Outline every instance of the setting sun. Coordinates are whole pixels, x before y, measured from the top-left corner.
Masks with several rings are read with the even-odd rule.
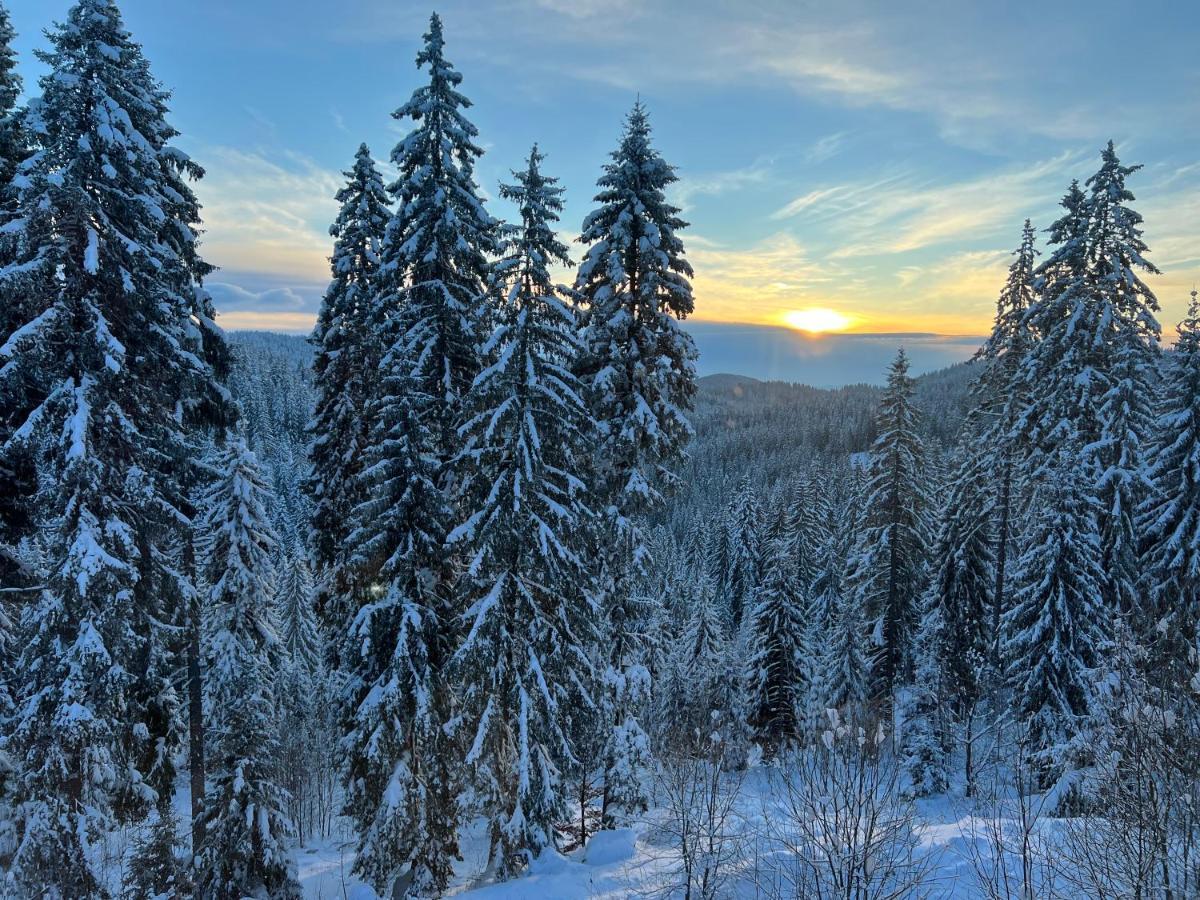
[[[785,314],[784,319],[789,326],[796,329],[812,333],[818,333],[842,331],[850,325],[851,321],[848,317],[834,310],[826,308],[811,308],[791,311]]]

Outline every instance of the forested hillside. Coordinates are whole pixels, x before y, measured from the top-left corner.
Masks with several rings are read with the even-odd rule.
[[[782,495],[794,479],[825,468],[844,468],[853,456],[868,451],[877,434],[876,413],[884,389],[865,385],[820,389],[777,382],[769,383],[734,375],[714,375],[699,379],[693,423],[697,432],[683,470],[682,489],[672,496],[663,515],[685,529],[725,506],[745,478],[764,496]],[[232,332],[229,337],[234,363],[229,386],[244,410],[247,440],[263,463],[275,488],[271,506],[277,530],[295,539],[296,524],[312,514],[300,486],[305,478],[307,445],[306,424],[315,398],[312,381],[313,348],[305,337],[262,332]],[[915,378],[915,403],[922,413],[922,434],[936,447],[951,448],[969,406],[969,383],[976,369],[968,363]]]

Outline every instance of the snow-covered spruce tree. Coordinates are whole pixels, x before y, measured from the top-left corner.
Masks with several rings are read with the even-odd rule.
[[[0,483],[5,487],[0,493],[0,583],[9,590],[0,593],[0,722],[13,713],[12,690],[16,642],[15,626],[19,615],[15,589],[35,584],[33,568],[27,559],[33,520],[34,473],[31,456],[28,452],[6,455],[4,451],[8,436],[17,424],[7,412],[0,410]],[[0,3],[0,227],[12,215],[15,192],[13,181],[17,165],[26,155],[16,106],[22,87],[21,79],[15,70],[16,56],[12,46],[15,35],[7,8]],[[13,788],[11,759],[0,749],[0,870],[5,869],[14,849],[15,825],[9,805]],[[0,293],[0,346],[6,346],[13,331],[22,324],[18,297]],[[0,268],[16,260],[18,235],[0,234]],[[0,280],[0,292],[6,286]]]
[[[1200,299],[1194,289],[1186,316],[1179,324],[1174,351],[1166,355],[1165,374],[1147,472],[1153,488],[1139,512],[1139,526],[1143,540],[1142,569],[1144,590],[1149,602],[1147,624],[1155,660],[1179,675],[1179,684],[1194,667],[1188,651],[1198,651],[1197,623],[1200,619]]]
[[[397,207],[383,238],[378,282],[368,324],[385,346],[377,387],[368,402],[371,431],[354,531],[347,538],[349,564],[363,587],[355,592],[343,642],[348,693],[344,719],[347,758],[347,809],[359,828],[357,871],[381,892],[390,892],[397,877],[417,892],[437,892],[445,888],[457,850],[459,754],[453,745],[454,700],[445,669],[457,641],[461,612],[454,582],[461,568],[445,546],[460,491],[450,464],[462,447],[463,397],[483,365],[480,334],[489,323],[488,255],[497,250],[495,221],[484,211],[473,176],[474,162],[483,152],[475,143],[476,130],[462,112],[471,104],[458,90],[462,77],[445,58],[441,20],[434,14],[416,62],[430,77],[393,116],[415,124],[391,155],[399,177],[389,188]]]
[[[842,520],[831,518],[827,521],[836,523],[814,548],[813,559],[813,578],[808,591],[808,604],[804,612],[805,623],[804,642],[806,655],[802,662],[802,667],[808,687],[802,711],[801,726],[807,732],[812,732],[824,721],[830,680],[827,664],[827,651],[837,615],[844,598],[843,590],[846,550],[845,528]]]
[[[24,83],[16,70],[17,56],[13,46],[16,36],[7,7],[0,2],[0,225],[9,221],[16,212],[17,186],[14,180],[19,166],[29,153],[27,137],[23,121],[23,110],[17,106]],[[21,318],[22,305],[20,295],[3,296],[0,305],[0,346],[4,345],[14,330],[25,323]],[[0,232],[0,265],[6,266],[15,261],[20,251],[20,232]],[[4,522],[4,507],[0,504],[0,529]],[[0,567],[4,566],[4,559],[0,556]],[[9,497],[0,503],[13,502]],[[0,445],[4,434],[0,431]],[[0,541],[5,536],[0,530]]]
[[[313,556],[321,575],[318,606],[332,629],[340,627],[348,610],[349,578],[342,565],[352,512],[359,498],[356,494],[368,436],[367,403],[381,355],[376,332],[368,326],[380,261],[380,247],[390,216],[386,191],[365,143],[358,149],[352,169],[344,174],[348,181],[335,197],[342,206],[330,230],[335,242],[331,260],[332,280],[325,293],[311,340],[314,345],[313,378],[318,397],[309,431],[313,439],[308,451],[312,470],[305,487],[315,506],[310,530]]]
[[[429,83],[416,89],[409,101],[392,114],[399,121],[411,119],[415,127],[392,151],[391,160],[398,171],[397,180],[387,187],[397,207],[388,224],[381,251],[380,284],[372,314],[372,326],[390,341],[392,362],[407,361],[423,393],[437,401],[424,410],[437,458],[443,462],[454,456],[462,444],[456,430],[463,421],[462,398],[483,366],[479,345],[489,328],[488,255],[498,252],[497,223],[484,209],[474,177],[474,163],[484,152],[475,142],[477,130],[462,112],[472,104],[458,89],[463,77],[443,55],[444,43],[441,20],[433,14],[416,65],[429,67]]]
[[[727,540],[728,554],[725,561],[728,566],[728,595],[726,599],[729,606],[731,627],[736,630],[740,627],[744,613],[753,607],[758,589],[763,577],[764,555],[762,532],[764,525],[764,510],[747,474],[742,480],[727,512]]]
[[[1147,491],[1144,456],[1150,430],[1152,382],[1155,376],[1159,327],[1154,315],[1158,302],[1136,271],[1158,272],[1144,257],[1140,216],[1126,204],[1133,199],[1124,181],[1140,167],[1121,166],[1111,142],[1102,153],[1102,168],[1086,182],[1086,195],[1074,184],[1063,203],[1066,213],[1050,230],[1057,249],[1038,271],[1042,296],[1026,315],[1041,339],[1029,355],[1021,375],[1030,401],[1018,427],[1031,436],[1036,453],[1060,464],[1059,448],[1072,447],[1077,473],[1100,500],[1099,520],[1105,576],[1102,582],[1105,604],[1114,613],[1130,614],[1137,606],[1136,571],[1138,545],[1135,514]]]
[[[286,662],[303,672],[313,676],[320,669],[322,646],[313,606],[314,590],[312,575],[303,552],[298,550],[284,557],[283,570],[279,578],[275,601],[283,655]]]
[[[17,190],[14,181],[18,166],[27,157],[28,149],[17,103],[23,87],[22,79],[16,70],[17,60],[13,44],[16,36],[7,7],[0,2],[0,223],[6,222],[14,215]],[[6,295],[0,305],[0,347],[5,344],[15,329],[24,324],[21,314],[23,305],[18,292],[10,296]],[[6,266],[15,261],[20,250],[19,232],[9,233],[0,232],[0,265]],[[4,510],[17,498],[5,497],[0,503],[0,528],[4,527],[6,519]],[[0,566],[4,566],[6,560],[0,557]],[[0,541],[6,536],[0,530]],[[0,424],[7,418],[0,415]],[[4,433],[0,431],[0,445]],[[5,477],[11,477],[10,473],[5,472]],[[0,575],[6,570],[0,567]]]
[[[1102,507],[1101,532],[1108,609],[1129,614],[1142,607],[1137,586],[1139,540],[1135,514],[1151,489],[1146,477],[1146,453],[1151,437],[1158,368],[1160,326],[1155,315],[1159,308],[1157,299],[1137,273],[1156,274],[1160,271],[1143,257],[1148,248],[1142,239],[1142,217],[1127,205],[1135,198],[1124,183],[1141,166],[1122,166],[1110,141],[1102,155],[1102,168],[1088,180],[1090,217],[1089,252],[1093,268],[1090,283],[1094,302],[1100,306],[1104,320],[1113,319],[1111,380],[1100,401],[1101,431],[1096,452],[1101,476],[1097,486]]]
[[[51,49],[41,56],[49,70],[24,122],[35,152],[19,165],[18,192],[8,232],[19,235],[16,262],[0,272],[0,292],[22,302],[3,306],[23,321],[0,346],[0,403],[4,460],[27,452],[39,469],[35,524],[46,537],[48,587],[27,608],[19,692],[23,710],[10,735],[24,820],[11,878],[48,895],[103,895],[84,845],[109,826],[115,804],[126,819],[142,814],[174,782],[175,698],[166,624],[176,622],[185,586],[174,563],[188,516],[179,482],[186,468],[187,428],[201,408],[222,398],[207,363],[212,336],[196,282],[207,271],[194,249],[198,208],[187,180],[201,171],[168,143],[176,134],[165,121],[167,95],[150,74],[148,63],[109,0],[81,0],[49,35]]]
[[[913,403],[914,381],[908,374],[909,361],[902,348],[890,368],[888,383],[877,418],[878,435],[871,449],[861,505],[863,520],[850,564],[851,587],[873,631],[872,642],[878,651],[873,670],[874,677],[873,698],[888,705],[896,687],[911,678],[911,645],[920,614],[920,602],[926,577],[925,562],[929,536],[925,454],[918,428],[918,412]]]
[[[941,698],[948,695],[953,699],[954,691],[946,686],[946,666],[939,654],[950,644],[944,607],[936,602],[937,593],[931,591],[926,598],[926,605],[916,637],[913,684],[903,689],[898,703],[900,736],[900,764],[905,783],[904,790],[910,796],[923,797],[945,792],[948,786],[946,737],[943,717],[946,711]],[[968,763],[968,793],[972,773]]]
[[[17,58],[13,46],[16,36],[7,6],[0,2],[0,190],[4,195],[6,204],[16,198],[10,190],[17,166],[26,156],[28,151],[17,104],[22,90],[22,79],[16,70]]]
[[[868,642],[866,618],[859,597],[851,590],[841,596],[825,633],[825,643],[821,653],[822,683],[821,687],[822,703],[826,709],[836,709],[854,716],[860,715],[870,696],[873,666],[875,657]]]
[[[722,679],[725,674],[729,642],[727,637],[728,623],[714,594],[712,582],[706,578],[700,578],[694,586],[684,627],[667,661],[661,687],[656,693],[660,729],[663,734],[663,746],[677,752],[687,752],[694,744],[697,732],[706,734],[713,710],[721,708]]]
[[[765,576],[750,614],[750,658],[747,664],[748,722],[754,740],[772,755],[796,741],[801,733],[800,715],[805,694],[806,626],[803,614],[807,602],[794,577],[789,543],[780,536],[768,546]]]
[[[606,532],[597,547],[602,553],[602,597],[607,620],[607,686],[613,729],[605,757],[604,819],[608,823],[645,805],[642,771],[647,740],[637,716],[648,678],[638,638],[640,611],[627,582],[645,563],[645,549],[637,517],[660,502],[663,489],[675,485],[675,468],[693,431],[687,416],[695,391],[695,347],[676,321],[692,313],[691,269],[677,233],[685,224],[665,198],[665,189],[678,179],[674,171],[651,144],[651,129],[645,108],[638,102],[627,118],[620,141],[598,182],[597,206],[584,221],[581,240],[588,248],[575,284],[583,305],[583,349],[578,366],[591,414],[598,428],[592,475]]]
[[[825,487],[817,476],[810,475],[795,479],[788,497],[784,530],[790,545],[790,552],[799,589],[807,594],[817,574],[820,565],[821,547],[826,540],[832,523],[831,507]]]
[[[980,467],[984,460],[963,447],[960,465],[948,488],[937,535],[930,554],[932,565],[922,618],[930,620],[921,637],[922,650],[928,657],[924,679],[928,688],[930,666],[936,668],[937,697],[959,723],[968,721],[981,694],[983,669],[993,650],[991,591],[994,586],[994,566],[990,493],[992,470]],[[937,641],[936,649],[929,646],[929,641]]]
[[[464,548],[468,564],[459,588],[472,599],[464,616],[468,634],[455,654],[452,679],[461,686],[461,711],[471,745],[465,757],[489,831],[491,864],[501,879],[515,874],[555,840],[555,826],[565,815],[564,777],[579,765],[562,715],[581,689],[592,695],[591,654],[597,639],[597,618],[587,561],[592,514],[585,504],[586,485],[577,476],[593,435],[577,382],[569,367],[578,353],[575,313],[550,278],[549,264],[571,265],[567,250],[553,231],[562,207],[562,189],[540,169],[543,159],[535,144],[523,170],[514,172],[515,183],[500,186],[500,195],[517,206],[520,222],[504,229],[504,254],[494,267],[495,291],[503,297],[496,314],[497,326],[484,350],[496,360],[479,374],[465,400],[469,417],[462,430],[468,444],[459,462],[468,487],[464,521],[449,535],[450,544]]]
[[[729,523],[729,509],[727,505],[717,510],[709,527],[703,532],[703,559],[706,572],[712,580],[715,595],[728,609],[731,590],[731,561],[734,556],[732,540],[732,529]]]
[[[204,842],[198,853],[195,876],[197,895],[205,900],[230,897],[292,898],[300,894],[286,842],[292,827],[284,811],[286,799],[275,778],[277,728],[274,683],[282,652],[273,617],[274,576],[270,558],[276,541],[264,504],[268,489],[255,458],[241,437],[231,436],[214,465],[222,475],[206,496],[202,528],[206,583],[210,586],[206,606],[206,689],[211,718],[207,758],[211,780],[204,806]]]
[[[156,802],[152,821],[145,828],[133,846],[124,880],[123,897],[129,900],[173,900],[191,895],[190,868],[177,854],[178,838],[178,822],[173,809],[171,797],[163,792]]]
[[[342,749],[345,756],[345,813],[355,822],[360,841],[354,871],[383,894],[391,893],[399,878],[401,891],[435,892],[448,881],[457,851],[457,782],[447,781],[457,764],[443,730],[446,698],[435,680],[433,661],[444,662],[449,637],[444,631],[445,600],[433,591],[446,578],[443,543],[452,513],[434,481],[438,463],[427,449],[433,442],[421,408],[435,401],[420,394],[410,367],[397,360],[390,366],[383,397],[374,411],[376,421],[368,462],[362,474],[366,484],[349,541],[353,549],[350,565],[371,575],[355,616],[342,636],[341,663],[343,668]]]
[[[314,595],[311,574],[302,550],[294,547],[293,552],[284,556],[274,601],[281,645],[280,667],[276,675],[276,698],[279,711],[279,761],[280,783],[289,795],[288,811],[302,845],[316,827],[318,790],[328,774],[322,771],[326,754],[322,749],[330,739],[330,730],[325,727],[337,721],[325,707],[330,702],[328,677],[322,656],[323,647],[313,604]]]
[[[1104,577],[1101,545],[1096,519],[1099,505],[1085,484],[1081,484],[1069,460],[1056,466],[1042,464],[1037,478],[1034,500],[1035,517],[1021,543],[1022,550],[1013,573],[1012,603],[1004,616],[1004,657],[1007,662],[1007,677],[1027,753],[1042,788],[1048,786],[1082,751],[1075,743],[1085,731],[1091,711],[1092,683],[1110,619],[1104,608],[1101,587]]]
[[[974,358],[982,364],[982,371],[971,387],[975,407],[969,415],[965,433],[969,442],[963,451],[978,461],[974,467],[987,469],[994,484],[988,499],[992,521],[990,527],[994,575],[991,593],[989,662],[995,671],[1000,672],[1000,620],[1006,602],[1009,562],[1012,552],[1015,526],[1020,513],[1021,477],[1020,461],[1028,454],[1021,446],[1015,429],[1027,401],[1020,379],[1020,368],[1036,339],[1026,314],[1036,300],[1034,266],[1037,253],[1033,225],[1027,218],[1023,226],[1022,239],[997,302],[993,330]]]

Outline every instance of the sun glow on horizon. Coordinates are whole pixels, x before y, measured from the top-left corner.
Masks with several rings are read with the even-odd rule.
[[[784,320],[789,327],[814,334],[843,331],[851,325],[851,319],[847,316],[829,308],[809,308],[807,309],[790,311],[784,314]]]

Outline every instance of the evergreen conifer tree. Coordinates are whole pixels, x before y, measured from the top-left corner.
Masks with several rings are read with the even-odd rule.
[[[835,709],[858,714],[870,696],[874,657],[868,644],[866,618],[857,595],[848,591],[840,598],[825,634],[826,642],[822,652],[823,683],[821,692],[823,706],[827,709]]]
[[[757,591],[762,580],[765,560],[761,531],[764,524],[763,508],[747,474],[743,479],[731,503],[727,519],[729,531],[728,541],[729,591],[728,600],[732,627],[736,630],[741,624],[744,612],[753,608]]]
[[[748,704],[749,722],[754,738],[771,754],[799,739],[801,729],[800,716],[805,694],[806,623],[802,614],[807,604],[796,582],[787,542],[781,536],[769,546],[764,582],[757,594],[757,601],[751,613],[751,642],[748,666]]]
[[[959,722],[969,716],[980,695],[982,671],[993,650],[991,592],[995,585],[989,490],[991,471],[980,468],[982,460],[964,447],[960,466],[950,485],[930,557],[933,563],[930,581],[924,603],[921,648],[926,657],[919,682],[928,687],[936,684],[940,692],[936,695]]]
[[[211,784],[203,806],[204,840],[197,858],[196,891],[205,900],[237,896],[299,897],[300,893],[286,841],[293,828],[284,811],[286,798],[275,779],[277,716],[274,678],[282,657],[273,614],[273,571],[270,557],[277,542],[264,505],[269,492],[256,460],[241,437],[231,437],[215,464],[221,475],[208,494],[202,527],[209,594],[206,605],[206,689],[212,714],[211,739],[207,746]]]
[[[890,369],[887,388],[877,417],[878,435],[871,449],[864,497],[861,503],[864,518],[851,563],[851,582],[858,602],[869,620],[878,657],[874,664],[875,696],[888,702],[895,688],[912,676],[911,644],[919,619],[928,544],[929,501],[927,496],[925,455],[918,429],[918,413],[913,403],[914,380],[908,375],[908,359],[902,348]]]
[[[723,689],[720,683],[725,674],[725,658],[729,648],[728,624],[717,603],[710,582],[705,578],[695,587],[687,619],[669,663],[671,674],[669,681],[670,690],[664,691],[661,698],[668,712],[667,728],[675,741],[686,744],[693,740],[695,731],[706,732],[712,710],[721,707],[720,699]]]
[[[1022,543],[1023,549],[1014,571],[1012,605],[1004,615],[1004,654],[1013,701],[1039,780],[1044,787],[1071,762],[1072,744],[1084,733],[1091,710],[1093,674],[1108,631],[1101,589],[1104,576],[1101,547],[1096,522],[1098,503],[1074,477],[1067,462],[1055,468],[1042,466],[1035,497],[1037,514]]]
[[[348,575],[342,568],[352,512],[358,501],[359,477],[369,435],[367,405],[381,355],[375,332],[368,326],[380,262],[381,241],[390,218],[386,190],[365,143],[358,148],[352,169],[345,173],[348,182],[336,195],[341,208],[329,231],[335,240],[331,262],[332,280],[325,293],[312,338],[314,346],[313,377],[318,397],[309,431],[312,437],[309,453],[312,469],[305,487],[314,502],[311,530],[314,556],[322,578],[318,605],[331,625],[341,622],[347,610],[344,601],[350,590]]]
[[[463,429],[468,441],[462,460],[464,482],[471,481],[465,521],[450,534],[450,542],[467,550],[468,568],[463,583],[473,602],[465,614],[468,634],[454,656],[455,681],[463,686],[462,708],[471,742],[465,759],[473,772],[490,833],[492,862],[501,878],[512,875],[555,842],[555,827],[565,812],[564,776],[579,765],[562,715],[581,687],[590,694],[591,653],[597,638],[586,541],[592,524],[578,472],[592,437],[579,388],[569,367],[578,353],[574,309],[564,302],[548,271],[548,264],[570,265],[566,249],[553,232],[562,206],[562,189],[540,170],[543,157],[535,145],[514,183],[501,185],[501,196],[516,205],[521,220],[505,229],[505,253],[495,267],[496,290],[504,295],[487,351],[497,358],[477,377],[465,401],[470,416]]]
[[[275,597],[283,657],[286,662],[309,676],[315,675],[321,668],[321,639],[313,607],[314,591],[312,576],[303,552],[295,552],[284,557],[283,571]]]
[[[955,697],[953,687],[948,688],[944,679],[947,667],[940,655],[950,642],[943,607],[936,602],[936,593],[931,591],[917,635],[914,683],[903,691],[900,707],[900,764],[906,780],[905,791],[913,796],[922,797],[945,792],[948,786],[946,748],[942,726],[944,710],[941,696]]]
[[[1027,319],[1040,338],[1025,358],[1021,378],[1028,403],[1017,427],[1031,442],[1034,459],[1056,467],[1071,459],[1074,478],[1087,486],[1101,504],[1098,518],[1105,575],[1102,585],[1106,606],[1115,613],[1130,614],[1137,604],[1136,583],[1137,540],[1135,514],[1147,491],[1144,459],[1151,418],[1150,386],[1155,375],[1159,326],[1154,316],[1159,304],[1137,272],[1158,272],[1144,257],[1140,216],[1126,204],[1133,199],[1124,181],[1140,167],[1121,165],[1111,143],[1102,153],[1102,168],[1088,180],[1086,194],[1074,184],[1063,202],[1066,213],[1050,230],[1056,250],[1038,270],[1041,298],[1028,310]]]
[[[39,473],[33,524],[46,534],[49,583],[28,607],[18,689],[22,712],[11,733],[24,829],[11,874],[15,883],[54,893],[104,896],[84,846],[110,825],[112,812],[136,818],[173,784],[177,723],[171,624],[179,621],[179,606],[187,591],[175,559],[190,511],[183,499],[189,426],[207,407],[226,403],[208,361],[221,347],[199,279],[208,271],[195,249],[198,206],[187,181],[203,173],[169,142],[177,133],[165,122],[167,94],[153,78],[141,48],[132,41],[112,0],[80,0],[49,36],[51,48],[40,56],[50,70],[23,124],[36,152],[20,163],[17,195],[5,232],[14,236],[15,261],[0,272],[5,309],[16,323],[0,347],[1,457],[34,459]]]
[[[788,501],[785,524],[785,532],[788,539],[798,585],[801,591],[807,593],[817,575],[822,544],[825,540],[832,521],[828,494],[817,476],[805,476],[794,481]]]
[[[1165,374],[1147,473],[1153,488],[1139,512],[1139,526],[1143,539],[1141,563],[1145,594],[1149,602],[1147,624],[1156,659],[1181,677],[1193,667],[1189,653],[1199,652],[1197,626],[1200,616],[1200,300],[1194,289],[1186,315],[1179,325],[1174,351],[1166,355]]]
[[[437,401],[422,413],[430,418],[429,431],[439,460],[444,463],[455,455],[461,444],[456,432],[463,419],[462,399],[485,362],[478,348],[489,328],[488,257],[498,251],[497,223],[485,210],[474,180],[474,164],[484,151],[475,143],[478,131],[463,113],[472,103],[458,90],[463,77],[445,57],[441,19],[434,13],[416,61],[419,67],[428,67],[429,81],[392,115],[397,121],[412,120],[414,127],[392,151],[391,160],[398,171],[397,180],[387,187],[397,206],[383,238],[377,295],[371,318],[372,327],[388,341],[390,365],[407,364],[422,393]]]
[[[477,131],[462,112],[471,104],[458,90],[462,77],[445,57],[442,23],[434,14],[416,64],[428,68],[428,79],[393,116],[414,126],[391,153],[399,178],[387,188],[397,203],[382,242],[376,292],[368,320],[384,347],[377,387],[368,400],[369,448],[347,553],[357,583],[340,645],[349,656],[341,662],[346,688],[343,724],[348,759],[346,809],[359,827],[356,871],[383,893],[397,885],[419,893],[444,890],[457,850],[459,771],[453,740],[454,700],[445,670],[456,643],[460,613],[454,583],[460,567],[445,547],[461,492],[450,465],[462,447],[463,397],[484,365],[481,336],[489,325],[488,256],[496,251],[496,223],[484,210],[472,173],[482,150],[475,142]]]
[[[16,35],[11,23],[11,16],[6,5],[0,3],[0,191],[3,195],[5,205],[15,199],[12,182],[18,166],[28,153],[21,118],[21,113],[17,105],[22,89],[22,79],[16,70],[17,60],[13,45]],[[0,341],[8,335],[0,332]]]
[[[128,900],[176,900],[190,895],[191,889],[188,868],[175,852],[179,843],[177,827],[178,823],[168,795],[162,794],[156,802],[154,816],[135,845],[129,861],[124,896]]]
[[[1028,218],[1024,224],[1021,242],[998,300],[993,331],[975,356],[983,365],[982,372],[972,386],[972,395],[976,405],[968,419],[966,433],[970,442],[964,451],[977,461],[974,468],[990,472],[995,484],[990,497],[992,555],[994,562],[990,617],[991,645],[989,660],[993,670],[1000,671],[1000,621],[1006,601],[1009,564],[1013,547],[1014,529],[1019,517],[1022,474],[1019,464],[1027,453],[1020,446],[1016,432],[1018,422],[1027,400],[1020,378],[1020,368],[1036,339],[1027,314],[1036,299],[1034,269],[1036,256],[1034,228]]]
[[[1143,257],[1148,248],[1142,238],[1142,217],[1127,204],[1135,198],[1126,186],[1126,178],[1142,167],[1121,165],[1111,141],[1102,153],[1102,167],[1088,180],[1090,221],[1089,250],[1092,272],[1088,282],[1106,328],[1112,328],[1111,373],[1100,401],[1101,430],[1095,451],[1100,476],[1096,486],[1102,507],[1101,538],[1106,583],[1105,599],[1109,609],[1128,615],[1141,610],[1137,586],[1139,541],[1135,514],[1151,488],[1146,477],[1146,451],[1151,439],[1154,389],[1158,378],[1159,304],[1138,273],[1159,274],[1159,270]]]
[[[591,476],[603,515],[602,593],[607,621],[607,697],[613,729],[605,755],[604,818],[609,824],[624,811],[636,811],[645,805],[642,768],[648,741],[637,715],[649,681],[638,636],[641,611],[627,581],[645,565],[646,549],[636,517],[660,502],[663,489],[675,484],[675,469],[693,432],[687,416],[695,391],[695,346],[675,321],[692,313],[691,270],[677,232],[685,226],[664,192],[678,177],[650,142],[651,132],[645,108],[638,102],[627,118],[620,142],[598,182],[597,207],[584,221],[581,239],[588,247],[575,284],[583,305],[583,350],[577,367],[598,432]]]

